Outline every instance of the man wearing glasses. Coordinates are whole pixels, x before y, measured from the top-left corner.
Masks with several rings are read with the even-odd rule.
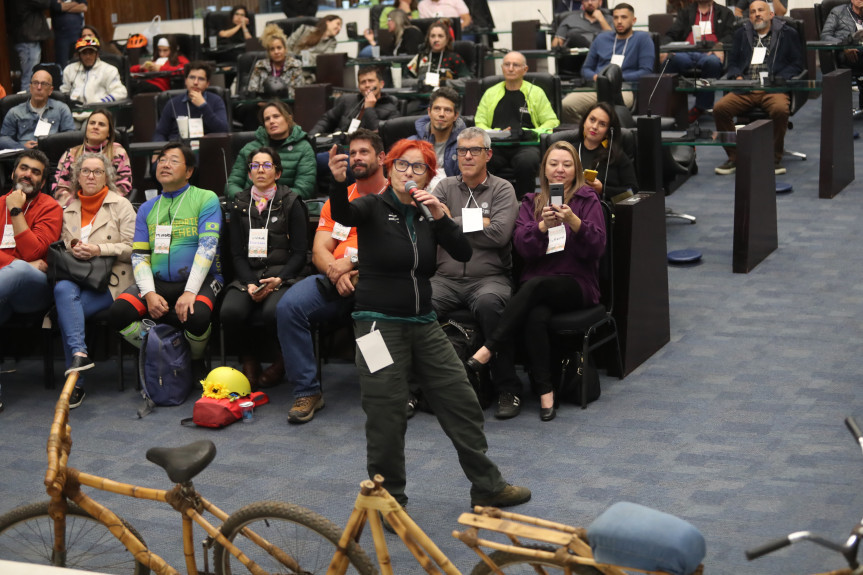
[[[475,126],[484,130],[506,130],[511,132],[513,140],[535,140],[540,132],[551,132],[560,122],[543,89],[524,80],[528,67],[524,55],[518,52],[510,52],[504,57],[502,66],[504,81],[492,86],[483,94],[475,116]],[[497,148],[489,166],[493,173],[510,166],[515,175],[514,186],[518,199],[535,190],[540,161],[539,146],[530,146],[513,145]]]
[[[110,309],[110,323],[128,341],[137,347],[141,346],[142,320],[147,318],[182,328],[189,344],[195,375],[203,375],[203,355],[211,330],[211,319],[217,296],[223,285],[220,262],[217,248],[221,229],[221,210],[216,193],[190,185],[189,181],[195,169],[195,156],[188,146],[175,142],[166,144],[158,154],[156,177],[162,187],[162,194],[144,203],[138,210],[133,241],[132,263],[135,283],[115,300]]]
[[[211,66],[204,62],[196,61],[185,65],[185,81],[186,93],[177,95],[169,100],[162,110],[152,141],[175,141],[183,137],[197,137],[210,133],[220,133],[229,131],[224,100],[215,93],[206,91],[210,84]],[[181,121],[184,125],[183,135],[178,125]]]
[[[438,250],[437,271],[431,279],[433,308],[443,318],[455,310],[469,308],[484,334],[492,334],[512,293],[511,271],[512,267],[511,240],[518,211],[518,204],[513,187],[508,181],[488,173],[487,165],[492,156],[490,137],[482,129],[471,127],[462,131],[458,136],[456,149],[461,176],[444,178],[432,192],[440,201],[448,215],[461,227],[473,250],[473,255],[468,263],[458,262],[444,250]],[[520,413],[520,384],[510,350],[499,354],[491,362],[492,383],[499,396],[495,416],[499,419],[513,418]]]
[[[552,47],[581,47],[588,48],[599,33],[612,30],[609,22],[611,15],[608,10],[602,7],[602,0],[581,0],[581,10],[570,12],[560,23],[555,31],[552,40]]]
[[[60,132],[75,130],[74,120],[68,106],[60,101],[49,98],[53,91],[53,78],[47,70],[37,66],[29,83],[30,99],[10,109],[6,115],[0,128],[0,149],[34,149],[38,143],[37,138]]]

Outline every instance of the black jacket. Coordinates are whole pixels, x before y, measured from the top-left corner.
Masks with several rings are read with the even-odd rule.
[[[289,18],[304,16],[316,16],[318,5],[318,0],[282,0],[282,8],[285,15]]]
[[[51,0],[15,0],[7,3],[7,14],[10,19],[7,23],[7,30],[11,31],[15,42],[39,42],[51,38],[52,34],[43,12],[51,7]]]
[[[360,94],[352,95],[344,93],[337,101],[334,107],[326,112],[324,116],[318,121],[309,133],[313,135],[318,134],[329,134],[339,131],[346,132],[352,120],[358,116],[364,105],[364,97]],[[364,112],[359,126],[373,131],[378,131],[380,121],[389,119],[398,116],[398,100],[392,96],[381,94],[374,108],[369,109]]]
[[[696,13],[698,9],[697,3],[693,3],[680,10],[677,14],[674,23],[668,31],[666,41],[685,41],[691,31],[696,19]],[[713,32],[716,36],[719,42],[726,44],[731,44],[733,37],[736,19],[732,11],[724,6],[714,2],[713,7],[715,28]]]
[[[420,215],[415,207],[400,203],[391,187],[379,195],[366,195],[349,203],[346,184],[332,181],[330,199],[333,218],[341,224],[358,228],[359,278],[355,294],[356,310],[376,312],[397,317],[424,316],[432,311],[430,278],[434,275],[437,265],[437,250],[438,244],[458,261],[467,262],[472,257],[472,248],[456,223],[448,217],[430,222]]]
[[[771,36],[766,63],[771,76],[789,79],[801,73],[805,66],[805,55],[798,35],[795,29],[783,22],[781,18],[775,16],[772,21]],[[743,75],[748,68],[752,58],[753,48],[757,34],[748,20],[741,28],[734,33],[732,50],[726,56],[728,78],[735,78]]]
[[[257,209],[252,206],[250,219],[251,189],[246,189],[236,195],[231,206],[230,225],[230,243],[236,278],[242,287],[258,283],[259,279],[266,277],[279,277],[284,281],[297,277],[303,270],[307,262],[308,242],[308,213],[305,205],[301,198],[287,187],[279,185],[271,205],[269,203],[263,213],[259,214]],[[250,225],[256,229],[263,229],[268,218],[267,258],[248,258],[248,244]]]

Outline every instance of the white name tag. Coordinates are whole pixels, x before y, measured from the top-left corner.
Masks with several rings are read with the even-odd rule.
[[[170,225],[157,225],[155,232],[155,240],[154,253],[159,254],[167,254],[169,253],[171,238],[171,233],[172,229]]]
[[[355,118],[351,120],[347,133],[350,134],[356,131],[360,126],[361,122],[359,119]]]
[[[461,213],[463,229],[464,233],[479,231],[483,229],[482,208],[463,208]]]
[[[754,48],[750,65],[758,65],[762,64],[765,60],[767,53],[767,47],[759,46]]]
[[[266,229],[250,229],[248,244],[248,257],[253,258],[267,258],[267,247],[268,235]]]
[[[199,138],[204,136],[204,127],[202,118],[189,118],[188,122],[188,126],[189,134],[191,138]]]
[[[177,116],[176,121],[177,121],[178,131],[180,138],[185,139],[189,139],[189,120],[188,116]]]
[[[345,241],[347,238],[351,230],[352,229],[337,222],[335,222],[331,237],[340,241]]]
[[[34,137],[42,137],[50,135],[50,131],[52,126],[52,123],[40,118],[34,131]]]
[[[701,21],[700,24],[701,30],[703,35],[708,35],[712,34],[712,22],[710,21]]]
[[[696,43],[700,42],[702,38],[703,28],[697,24],[692,26],[693,41]]]
[[[374,373],[394,363],[384,341],[380,331],[374,330],[368,334],[357,339],[356,340],[357,345],[371,373]]]
[[[439,87],[440,83],[440,76],[439,72],[426,72],[424,83],[427,85],[434,87]]]
[[[16,244],[15,245],[13,226],[12,224],[5,224],[2,240],[0,243],[0,249],[8,249],[15,248]]]
[[[548,230],[548,245],[546,253],[549,254],[559,252],[564,250],[566,239],[566,225],[560,225]]]
[[[616,66],[622,67],[623,65],[624,60],[625,56],[624,54],[614,54],[611,58],[611,64],[618,65]]]

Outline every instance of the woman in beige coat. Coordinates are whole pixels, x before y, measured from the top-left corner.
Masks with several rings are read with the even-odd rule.
[[[118,193],[115,183],[116,173],[112,163],[102,154],[86,152],[78,157],[73,165],[71,181],[77,186],[76,197],[64,212],[61,238],[70,253],[78,259],[87,260],[102,256],[115,256],[108,288],[102,293],[66,280],[58,281],[53,290],[68,369],[65,376],[74,371],[80,372],[91,368],[95,365],[88,355],[85,340],[85,319],[109,307],[116,296],[130,286],[134,279],[131,264],[132,244],[136,214],[130,202]],[[80,375],[70,400],[70,408],[78,407],[85,397],[83,379]]]

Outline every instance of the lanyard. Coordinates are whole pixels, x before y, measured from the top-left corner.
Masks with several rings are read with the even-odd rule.
[[[171,228],[173,228],[173,223],[179,210],[180,209],[185,198],[185,193],[181,193],[181,199],[180,204],[174,214],[170,221]],[[161,196],[157,204],[157,216],[156,225],[160,225],[160,206],[161,202],[165,195]],[[168,210],[169,216],[170,218],[170,210],[173,205],[173,199],[172,203]]]
[[[4,210],[5,214],[4,215],[4,226],[9,224],[8,223],[8,209]],[[30,200],[24,210],[23,213],[26,217],[26,214],[29,209],[29,208],[34,200]]]
[[[627,37],[624,45],[622,54],[621,54],[625,59],[625,55],[629,39],[633,36],[629,35],[631,36]],[[617,36],[615,34],[615,37],[613,47],[612,55],[616,55]]]
[[[708,13],[706,18],[704,18],[700,10],[697,10],[698,18],[696,22],[697,23],[699,23],[703,21],[708,22],[712,20],[712,14],[713,10],[712,7],[712,3],[711,6],[709,13]]]
[[[475,187],[474,186],[473,191],[465,182],[465,185],[469,192],[469,197],[464,207],[465,209],[469,208],[471,200],[472,200],[474,204],[477,208],[481,208],[474,197],[473,193],[478,187],[486,182],[489,176],[485,176],[487,177]]]
[[[269,202],[269,206],[267,216],[265,220],[263,229],[267,230],[270,219],[270,215],[275,198],[275,195]],[[252,229],[251,217],[252,209],[255,205],[253,199],[250,204],[248,213],[249,215],[249,229]]]

